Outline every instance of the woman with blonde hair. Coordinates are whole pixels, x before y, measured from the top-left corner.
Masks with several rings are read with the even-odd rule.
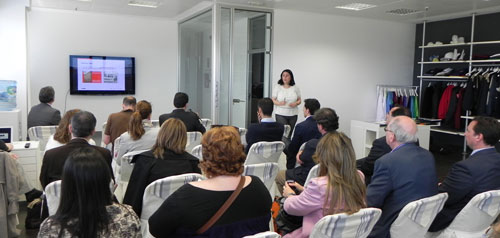
[[[156,237],[241,237],[269,230],[271,199],[269,192],[263,183],[258,177],[250,176],[242,176],[246,156],[237,130],[233,127],[225,126],[211,129],[202,136],[202,149],[203,159],[200,163],[200,167],[207,179],[186,184],[171,195],[149,219],[149,229],[151,234]],[[219,210],[220,216],[215,215]],[[221,209],[225,206],[227,210]]]
[[[72,119],[73,115],[81,111],[80,109],[73,109],[66,112],[60,122],[56,130],[55,134],[51,135],[46,145],[45,150],[46,151],[55,148],[59,147],[68,143],[72,138],[72,136],[69,130],[69,126],[71,122],[71,117]],[[89,139],[89,144],[93,145],[97,145],[93,139]]]
[[[303,216],[302,227],[286,235],[285,238],[294,237],[308,237],[314,225],[324,216],[339,213],[344,213],[351,214],[356,212],[365,207],[366,188],[364,184],[364,176],[361,171],[356,169],[355,156],[351,141],[344,133],[338,132],[330,132],[322,137],[317,146],[314,158],[319,164],[319,176],[310,181],[305,189],[297,183],[285,184],[283,194],[286,198],[284,205],[284,209],[288,214],[296,216]],[[295,187],[299,191],[304,191],[297,195],[291,187]]]
[[[116,157],[117,160],[115,162],[119,165],[121,165],[121,157],[128,152],[133,151],[146,150],[151,148],[155,142],[158,133],[160,128],[155,128],[151,121],[152,107],[150,103],[145,100],[140,100],[136,105],[136,110],[132,115],[130,119],[129,124],[128,131],[124,133],[120,136],[120,140],[118,153]]]
[[[145,187],[156,180],[170,176],[188,173],[202,173],[198,166],[199,159],[186,152],[187,136],[186,128],[183,122],[175,118],[171,118],[162,124],[155,143],[151,150],[134,156],[132,161],[135,165],[122,203],[131,205],[136,213],[140,216],[142,209],[142,202]]]

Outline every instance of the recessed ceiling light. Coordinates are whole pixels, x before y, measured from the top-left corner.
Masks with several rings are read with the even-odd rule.
[[[336,6],[336,8],[349,10],[360,11],[358,10],[363,10],[371,8],[376,7],[376,5],[367,4],[363,3],[352,3],[348,4],[340,6]]]
[[[141,7],[156,8],[160,5],[160,3],[156,1],[150,1],[136,0],[132,0],[128,2],[128,5],[131,6]]]
[[[418,10],[402,8],[398,9],[394,9],[389,11],[386,11],[386,13],[396,15],[404,16],[419,13],[423,11]]]
[[[256,1],[248,1],[249,6],[250,5],[257,6],[261,6],[264,4],[262,2]]]
[[[85,2],[92,2],[92,0],[78,0],[76,1]]]

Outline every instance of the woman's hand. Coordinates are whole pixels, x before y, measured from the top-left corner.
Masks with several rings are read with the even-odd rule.
[[[285,185],[283,187],[283,195],[286,199],[287,198],[291,195],[296,195],[292,188],[288,185],[289,184],[285,182]]]
[[[272,98],[272,100],[274,104],[274,105],[278,106],[282,106],[286,105],[286,101],[285,100],[283,101],[278,101],[277,98]]]
[[[294,187],[297,191],[302,192],[304,191],[304,187],[301,185],[295,182],[291,183],[286,184],[290,187]]]
[[[295,102],[293,102],[288,105],[293,108],[298,106],[299,105]]]

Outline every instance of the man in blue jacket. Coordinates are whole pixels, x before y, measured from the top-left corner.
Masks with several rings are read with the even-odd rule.
[[[500,189],[500,154],[495,150],[494,145],[500,140],[500,123],[495,118],[487,117],[476,117],[468,126],[465,135],[464,135],[468,146],[473,150],[469,158],[454,164],[447,176],[438,188],[440,192],[447,192],[449,196],[441,212],[436,217],[429,229],[429,231],[435,232],[446,228],[467,203],[477,194],[487,191]]]
[[[382,214],[379,220],[374,227],[369,237],[383,238],[390,237],[390,227],[399,214],[402,208],[410,202],[437,194],[437,178],[434,157],[430,152],[416,145],[417,137],[416,135],[417,127],[414,121],[410,118],[406,116],[399,116],[392,119],[386,129],[386,142],[393,150],[376,161],[371,184],[367,187],[367,203],[368,207],[374,207],[382,209]]]
[[[313,98],[309,98],[304,100],[304,104],[303,111],[305,119],[303,122],[297,124],[295,127],[292,140],[287,149],[287,169],[294,169],[296,162],[296,156],[302,144],[312,139],[318,139],[321,137],[321,133],[318,130],[316,121],[313,116],[320,107],[319,101]]]

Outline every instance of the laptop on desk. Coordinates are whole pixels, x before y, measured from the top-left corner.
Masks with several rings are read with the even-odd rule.
[[[3,142],[7,143],[11,143],[12,141],[12,127],[0,127],[0,139],[4,141]]]

